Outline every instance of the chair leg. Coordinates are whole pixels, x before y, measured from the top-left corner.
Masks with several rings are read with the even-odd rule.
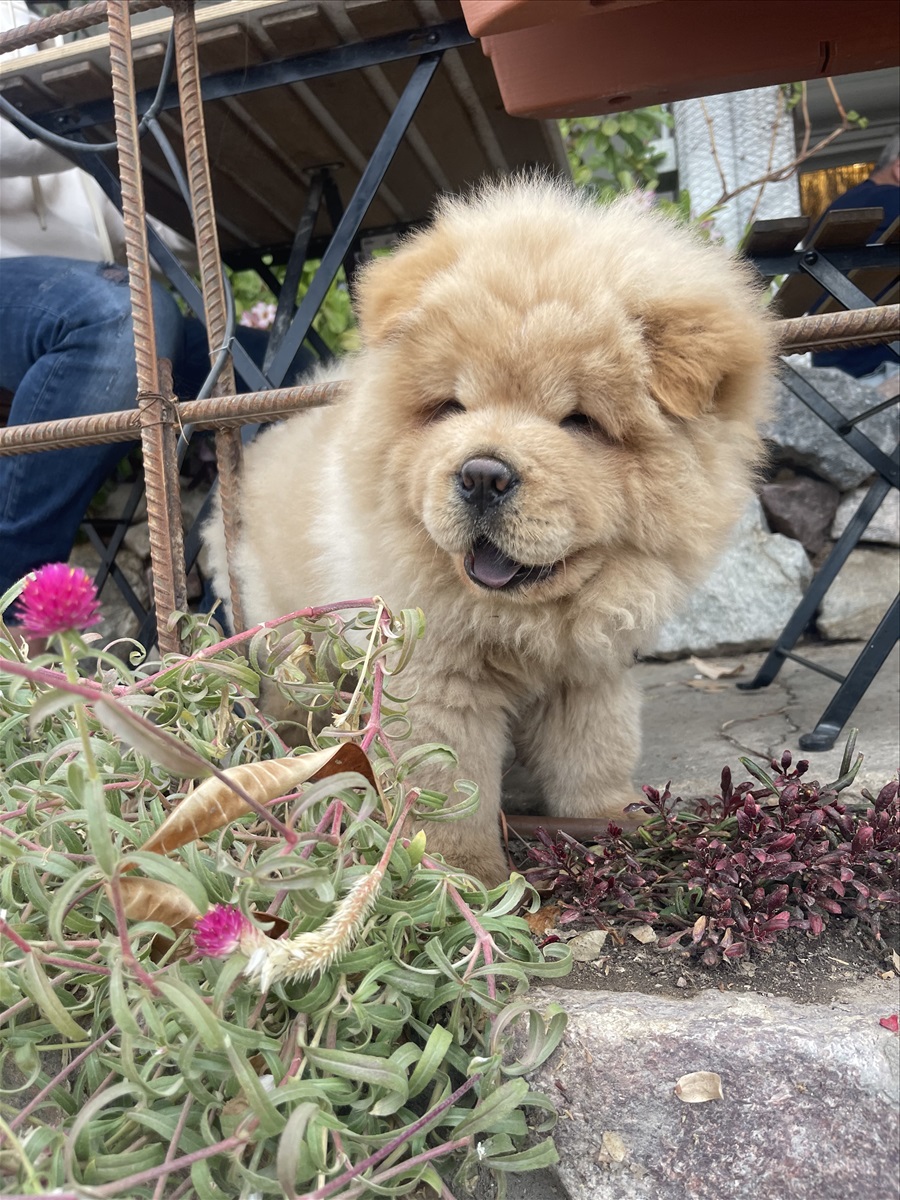
[[[807,751],[821,751],[831,749],[839,734],[900,636],[900,596],[897,596],[822,714],[814,730],[799,739],[800,748]]]
[[[743,690],[753,690],[767,686],[774,680],[785,660],[814,617],[823,597],[852,551],[891,487],[885,479],[879,477],[872,484],[865,498],[815,577],[774,645],[752,680],[739,682],[737,686]]]

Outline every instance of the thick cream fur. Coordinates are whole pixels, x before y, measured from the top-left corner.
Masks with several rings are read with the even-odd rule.
[[[625,201],[603,208],[551,182],[514,181],[441,203],[433,226],[366,268],[357,302],[364,349],[340,368],[348,383],[347,398],[334,407],[306,412],[264,433],[246,454],[241,493],[242,531],[236,566],[247,619],[253,623],[310,605],[378,594],[393,608],[423,607],[427,631],[404,678],[417,742],[446,741],[460,754],[459,777],[477,781],[483,798],[477,815],[461,823],[428,826],[429,846],[492,882],[506,873],[497,830],[503,756],[511,739],[539,779],[551,813],[596,818],[616,817],[635,797],[630,777],[639,749],[638,700],[627,671],[635,653],[708,570],[745,505],[761,450],[756,428],[768,405],[773,351],[772,329],[746,269],[690,233]],[[562,563],[552,578],[518,591],[488,591],[470,582],[461,564],[473,540],[471,512],[457,493],[457,474],[465,460],[486,454],[511,464],[522,481],[491,524],[490,536],[512,559],[527,565]],[[220,531],[209,534],[223,595],[224,553]],[[594,433],[560,425],[574,411],[592,417]],[[447,791],[452,775],[423,781]],[[441,414],[450,399],[465,409]]]

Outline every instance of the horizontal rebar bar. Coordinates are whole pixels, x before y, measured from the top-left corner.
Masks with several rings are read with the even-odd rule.
[[[178,419],[199,429],[224,428],[260,421],[268,422],[284,418],[299,410],[330,404],[340,397],[344,385],[339,381],[311,386],[307,385],[178,403],[176,410]],[[0,430],[0,457],[91,444],[136,441],[139,437],[140,420],[136,409],[35,424],[10,426]],[[803,348],[869,344],[891,340],[900,330],[900,304],[862,311],[856,310],[815,317],[802,317],[781,322],[781,348],[783,352],[800,352]]]
[[[12,52],[43,41],[51,40],[61,35],[77,31],[107,21],[107,0],[95,0],[78,8],[66,10],[12,29],[0,34],[0,54]],[[132,14],[138,13],[154,8],[167,6],[167,0],[129,0],[129,7]]]
[[[781,352],[800,353],[809,350],[821,350],[865,345],[881,341],[889,341],[900,336],[900,304],[794,318],[781,321],[779,328]]]
[[[300,410],[332,404],[340,395],[344,387],[339,381],[311,386],[300,386],[240,395],[181,402],[175,407],[175,415],[182,425],[190,425],[198,429],[225,428],[260,421],[271,421],[287,417]],[[0,430],[0,456],[4,456],[85,445],[138,441],[140,437],[140,417],[136,408],[114,412],[48,422],[9,426]]]

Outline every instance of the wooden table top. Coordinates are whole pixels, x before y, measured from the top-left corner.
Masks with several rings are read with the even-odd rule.
[[[335,165],[334,177],[346,204],[418,59],[411,58],[213,99],[204,108],[221,244],[225,256],[244,248],[289,248],[307,193],[310,172],[324,165]],[[424,220],[437,192],[458,190],[486,175],[537,165],[568,172],[557,124],[511,117],[504,110],[491,64],[476,41],[447,52],[364,220],[363,233]],[[459,0],[227,0],[197,5],[199,54],[203,79],[336,47],[461,20]],[[0,61],[0,93],[27,114],[34,116],[110,100],[108,39],[105,33]],[[163,158],[151,137],[143,138],[147,211],[190,237],[190,222]],[[156,88],[170,24],[169,16],[133,25],[137,90]],[[162,112],[160,122],[181,156],[179,112],[175,107]],[[108,121],[85,132],[90,140],[113,140],[113,125]],[[330,228],[323,214],[315,232],[325,236]]]

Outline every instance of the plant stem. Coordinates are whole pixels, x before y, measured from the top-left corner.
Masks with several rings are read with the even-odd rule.
[[[109,1198],[115,1200],[128,1194],[130,1190],[169,1175],[174,1172],[189,1168],[198,1162],[218,1154],[227,1154],[246,1145],[245,1138],[234,1136],[180,1157],[172,1159],[168,1162],[112,1183],[92,1188],[91,1195],[97,1198]]]
[[[74,707],[75,718],[84,753],[88,778],[99,783],[99,776],[92,748],[83,705],[76,703]],[[60,636],[65,675],[69,683],[77,686],[79,681],[77,667],[69,640],[63,632]]]

